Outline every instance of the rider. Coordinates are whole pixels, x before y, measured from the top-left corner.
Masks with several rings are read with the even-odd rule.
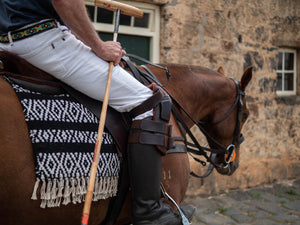
[[[0,0],[0,49],[12,52],[27,60],[27,61],[94,99],[103,100],[106,82],[109,61],[114,62],[109,101],[110,106],[120,112],[129,112],[133,120],[129,138],[128,150],[133,209],[133,224],[167,224],[174,225],[181,224],[181,219],[169,206],[161,202],[160,198],[161,158],[165,151],[169,136],[166,132],[170,116],[170,99],[159,90],[151,90],[140,83],[118,65],[122,56],[125,52],[122,48],[120,43],[109,41],[105,42],[101,40],[90,21],[83,0]]]

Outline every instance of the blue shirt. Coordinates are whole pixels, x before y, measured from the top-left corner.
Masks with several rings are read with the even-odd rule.
[[[61,20],[52,5],[51,0],[0,0],[0,34],[15,30],[26,25],[37,22],[41,20],[51,18]]]

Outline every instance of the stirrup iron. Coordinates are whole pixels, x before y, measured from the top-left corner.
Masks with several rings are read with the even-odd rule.
[[[182,220],[182,224],[185,225],[189,225],[191,224],[184,214],[180,208],[177,204],[171,197],[164,189],[163,187],[162,190],[164,192],[163,194],[175,205],[179,212],[181,216]]]

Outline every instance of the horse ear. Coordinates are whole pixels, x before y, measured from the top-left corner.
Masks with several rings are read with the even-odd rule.
[[[219,73],[225,76],[225,74],[222,66],[220,66],[217,71]]]
[[[241,79],[241,90],[244,91],[245,91],[246,88],[248,84],[252,78],[252,74],[253,66],[248,67],[246,70],[245,70]]]

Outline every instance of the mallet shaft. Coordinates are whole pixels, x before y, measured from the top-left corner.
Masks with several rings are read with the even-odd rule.
[[[99,163],[99,159],[102,142],[102,137],[104,129],[107,111],[109,94],[112,72],[114,63],[110,61],[107,80],[105,91],[100,119],[98,128],[98,132],[94,151],[94,155],[90,173],[89,181],[86,196],[82,215],[81,224],[82,225],[86,225],[88,224],[90,211],[92,200],[94,189],[98,163]],[[115,27],[113,37],[113,41],[116,42],[117,40],[119,24],[120,16],[120,10],[117,10],[116,15]]]

